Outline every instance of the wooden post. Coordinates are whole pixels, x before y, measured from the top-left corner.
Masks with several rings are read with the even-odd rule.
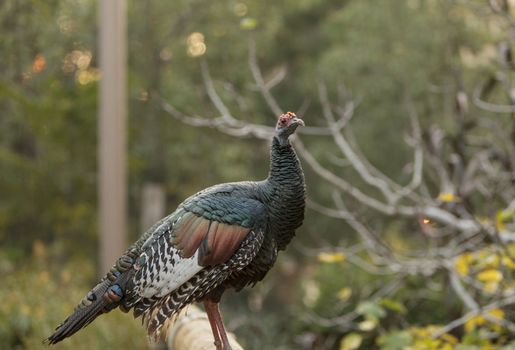
[[[216,350],[214,343],[214,339],[206,313],[202,311],[197,307],[193,305],[188,307],[180,313],[174,325],[168,330],[167,339],[168,350]],[[231,346],[233,350],[244,350],[231,332],[228,335]]]
[[[99,150],[99,194],[100,272],[105,273],[124,250],[126,246],[127,216],[127,181],[126,168],[127,164],[126,145],[126,9],[125,0],[99,0],[98,5],[99,29],[99,59],[101,74],[99,93],[99,130],[98,134]]]

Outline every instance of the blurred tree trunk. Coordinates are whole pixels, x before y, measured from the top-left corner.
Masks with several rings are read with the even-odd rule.
[[[105,273],[126,247],[127,217],[127,183],[126,166],[127,162],[126,141],[126,7],[125,0],[99,1],[99,17],[100,37],[99,41],[100,65],[102,76],[100,83],[99,126],[99,225],[100,232],[100,274]]]

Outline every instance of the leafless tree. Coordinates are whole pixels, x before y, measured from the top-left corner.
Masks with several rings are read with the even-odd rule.
[[[466,252],[493,248],[499,256],[509,256],[505,245],[515,240],[514,227],[507,224],[500,225],[499,213],[513,213],[515,209],[515,91],[508,76],[515,63],[501,46],[499,53],[504,55],[495,74],[475,89],[471,97],[462,89],[446,92],[452,95],[455,105],[455,116],[460,127],[458,133],[450,134],[436,123],[422,128],[416,109],[408,95],[402,110],[408,114],[411,122],[410,132],[405,137],[406,144],[412,151],[412,160],[404,167],[412,172],[408,183],[398,183],[372,164],[364,155],[355,141],[349,121],[356,115],[357,103],[342,83],[329,92],[325,81],[318,81],[318,100],[325,123],[323,127],[304,127],[292,142],[304,164],[334,190],[331,203],[322,203],[313,198],[308,198],[308,207],[328,217],[344,221],[360,236],[360,243],[350,247],[338,247],[346,256],[349,262],[370,273],[380,275],[389,274],[399,276],[369,297],[374,298],[392,294],[402,286],[407,275],[422,275],[430,278],[438,274],[446,274],[451,288],[468,311],[442,328],[437,336],[460,326],[473,317],[481,314],[490,321],[501,325],[515,335],[515,323],[506,318],[500,319],[487,313],[494,308],[514,309],[515,292],[513,288],[499,289],[497,293],[485,293],[482,284],[472,277],[456,273],[456,260]],[[218,93],[206,62],[202,60],[200,66],[207,95],[220,116],[213,118],[184,114],[165,99],[161,100],[163,109],[182,122],[197,127],[210,127],[236,137],[250,136],[262,139],[270,139],[275,131],[270,126],[243,121],[234,116],[225,102]],[[418,251],[402,252],[396,250],[378,233],[370,229],[359,215],[346,204],[349,199],[381,217],[391,217],[416,223],[418,232],[432,243]],[[266,81],[258,62],[255,42],[250,38],[248,63],[254,86],[274,116],[285,111],[270,91],[286,77],[285,70],[280,70],[271,78]],[[360,184],[351,183],[312,153],[305,138],[330,138],[334,144],[335,153],[327,156],[359,176]],[[355,311],[331,320],[307,312],[305,319],[328,327],[337,326],[343,330],[350,329],[357,316]],[[488,97],[495,86],[505,89],[510,103],[503,105],[487,102]],[[515,30],[515,21],[491,0],[491,7],[508,20]],[[506,116],[512,118],[511,128],[506,128]],[[307,103],[299,107],[298,114],[302,115]],[[236,96],[233,103],[241,107]],[[475,118],[465,118],[473,113]]]

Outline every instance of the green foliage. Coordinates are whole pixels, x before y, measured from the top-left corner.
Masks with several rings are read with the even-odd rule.
[[[31,257],[32,262],[16,270],[10,261],[0,255],[0,271],[4,277],[0,291],[0,314],[2,318],[0,325],[0,340],[3,349],[47,349],[47,345],[41,342],[51,334],[54,328],[64,320],[89,288],[96,273],[88,261],[67,262],[67,267],[63,269],[49,261],[45,245],[39,243],[34,246],[34,253]],[[61,349],[89,349],[114,348],[147,349],[147,344],[145,332],[139,321],[135,320],[120,312],[113,312],[100,318],[81,332],[81,336],[68,339],[57,347]]]
[[[356,312],[361,315],[367,318],[375,319],[379,319],[385,317],[386,313],[383,307],[380,305],[374,302],[370,301],[364,301],[359,304],[356,308]]]
[[[15,36],[3,35],[7,39],[1,47],[0,51],[6,62],[0,69],[0,93],[4,98],[0,99],[0,107],[3,111],[0,120],[0,171],[3,175],[0,181],[3,200],[0,206],[0,239],[10,243],[8,253],[12,256],[19,256],[18,250],[30,249],[32,239],[57,240],[69,247],[86,244],[95,236],[92,230],[83,230],[95,223],[95,174],[96,150],[95,145],[96,121],[94,117],[96,105],[96,90],[93,84],[80,85],[78,80],[81,73],[88,74],[90,69],[87,52],[84,48],[91,45],[92,37],[85,39],[81,30],[72,35],[64,32],[70,13],[70,2],[50,2],[6,1],[0,5],[0,23],[5,28],[17,28]],[[83,7],[77,14],[81,16],[73,19],[73,24],[80,27],[83,21],[89,22],[92,8]],[[73,50],[85,50],[78,52],[85,60],[79,68],[68,55]],[[60,42],[57,47],[47,45],[56,39]],[[72,65],[71,70],[65,72],[63,66],[68,63]],[[57,23],[49,27],[48,22]]]
[[[478,81],[496,70],[495,42],[505,40],[508,32],[483,2],[435,0],[295,0],[258,2],[225,0],[209,3],[183,0],[179,1],[128,1],[130,237],[138,237],[141,189],[147,181],[165,184],[168,211],[197,190],[218,182],[264,178],[267,172],[268,145],[258,140],[231,138],[216,131],[184,125],[163,112],[158,103],[162,97],[187,114],[214,117],[218,116],[207,95],[198,63],[207,62],[215,88],[234,115],[244,121],[273,124],[275,120],[255,88],[248,65],[248,38],[256,40],[257,58],[267,80],[283,69],[287,74],[283,82],[270,89],[283,108],[294,111],[307,105],[304,118],[309,126],[324,125],[319,106],[317,81],[324,80],[334,102],[342,84],[358,103],[348,138],[356,143],[371,163],[400,184],[410,181],[405,165],[411,161],[411,150],[402,137],[410,130],[406,105],[408,99],[419,113],[424,132],[435,123],[458,139],[463,125],[456,117],[453,95],[458,90],[471,95]],[[0,291],[0,343],[16,349],[42,349],[40,342],[66,315],[95,280],[96,236],[96,158],[98,55],[96,44],[96,4],[94,0],[7,0],[0,3],[0,169],[0,269],[6,280]],[[360,242],[352,228],[309,210],[294,245],[257,289],[234,296],[227,303],[229,318],[248,349],[259,348],[424,349],[510,349],[506,330],[477,314],[451,333],[432,338],[437,329],[465,313],[460,300],[450,293],[445,270],[430,275],[383,275],[370,257],[360,251],[351,257],[336,251],[310,253],[321,246],[348,247]],[[452,267],[461,280],[472,281],[477,288],[475,297],[483,301],[513,290],[514,254],[493,246],[457,254]],[[146,339],[142,327],[126,315],[113,312],[63,344],[62,348],[145,348]],[[416,223],[378,215],[346,199],[347,208],[367,220],[399,254],[429,247],[426,237],[412,235]],[[333,143],[325,138],[305,136],[303,140],[320,163],[360,188],[364,181],[345,165]],[[513,230],[513,209],[491,202],[473,199],[467,203],[492,220],[500,234]],[[333,191],[305,165],[309,196],[322,202],[331,202]],[[443,208],[461,202],[461,197],[428,181],[427,192],[435,193]],[[492,309],[493,316],[512,320],[513,311]],[[483,125],[470,135],[498,134]],[[491,99],[505,103],[506,95],[494,89]],[[345,323],[337,323],[350,314],[353,318]],[[395,289],[400,278],[404,287]],[[466,151],[475,153],[477,144]]]
[[[364,290],[362,297],[353,300],[363,300],[355,304],[338,301],[337,285],[341,286],[344,281],[333,277],[340,274],[345,276],[346,282],[350,280],[353,286],[358,285],[363,288],[370,287],[376,277],[361,272],[359,284],[353,277],[353,268],[347,263],[336,265],[321,261],[310,284],[320,291],[316,294],[315,307],[310,303],[306,304],[318,315],[323,316],[327,319],[338,319],[338,315],[348,315],[351,311],[357,315],[355,323],[356,331],[350,333],[344,332],[339,344],[339,349],[366,349],[377,348],[383,350],[417,350],[506,349],[510,349],[515,343],[510,342],[510,338],[503,327],[498,324],[488,321],[488,318],[480,315],[470,317],[464,322],[462,331],[450,333],[439,333],[444,324],[437,325],[429,322],[437,320],[440,316],[436,313],[443,312],[442,323],[446,322],[452,314],[452,310],[444,310],[441,292],[427,297],[432,299],[436,302],[427,306],[422,302],[417,305],[409,305],[414,293],[424,293],[427,288],[425,284],[418,286],[414,284],[394,294],[397,299],[385,298],[366,298]],[[502,309],[493,309],[487,312],[488,317],[494,317],[501,320],[507,317]],[[304,293],[312,293],[312,288],[304,288]],[[434,284],[433,288],[443,288],[443,284],[438,287]],[[317,327],[308,323],[305,327]],[[487,255],[481,254],[484,259],[489,259]],[[323,333],[323,329],[312,328]],[[455,299],[447,304],[455,304]],[[507,279],[506,283],[510,284],[511,279]],[[332,274],[327,272],[333,270]]]
[[[413,338],[409,331],[404,330],[402,331],[393,331],[385,335],[379,337],[377,342],[381,349],[386,350],[396,350],[405,348],[411,345],[413,341]]]

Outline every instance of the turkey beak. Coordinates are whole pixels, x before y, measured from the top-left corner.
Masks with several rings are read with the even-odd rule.
[[[292,125],[299,126],[305,126],[305,124],[303,120],[296,117],[295,117],[291,120],[290,124]]]

